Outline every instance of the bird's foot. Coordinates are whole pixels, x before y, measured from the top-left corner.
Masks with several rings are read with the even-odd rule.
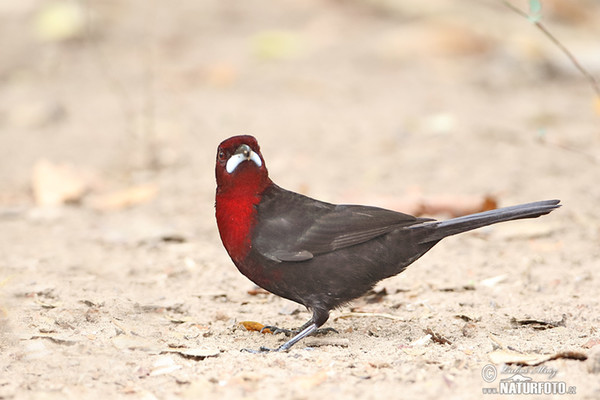
[[[280,328],[276,326],[268,326],[268,325],[263,327],[260,331],[260,333],[265,333],[266,330],[269,330],[271,333],[276,334],[284,333],[286,336],[290,336],[297,333],[297,331],[293,329],[290,329]]]
[[[297,334],[306,328],[305,326],[299,328],[293,329],[289,329],[281,328],[274,326],[264,326],[260,331],[261,333],[265,333],[265,330],[269,330],[272,334],[278,334],[282,333],[289,337]],[[329,327],[325,328],[321,328],[314,331],[311,335],[318,336],[325,335],[331,333],[340,333],[336,329]]]
[[[320,328],[315,331],[312,335],[315,336],[319,336],[326,335],[330,333],[334,333],[339,334],[339,331],[331,327],[326,327],[328,328]]]
[[[257,354],[271,352],[277,352],[286,351],[290,349],[293,345],[302,339],[318,331],[316,323],[311,322],[292,338],[286,342],[276,349],[270,349],[262,346],[258,349],[260,350],[242,349],[242,350],[253,354]],[[320,330],[326,333],[331,331],[338,332],[331,328],[328,328]]]

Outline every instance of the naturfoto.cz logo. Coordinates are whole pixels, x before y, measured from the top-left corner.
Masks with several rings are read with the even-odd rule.
[[[543,366],[534,368],[520,367],[515,368],[505,365],[500,372],[512,376],[499,380],[497,387],[486,387],[482,388],[482,394],[507,394],[511,395],[520,394],[557,395],[572,394],[576,394],[576,386],[568,386],[564,381],[544,380],[536,380],[524,374],[540,374],[547,375],[550,380],[556,376],[557,370]],[[488,383],[494,382],[498,376],[498,370],[493,364],[488,364],[483,367],[481,372],[483,380]]]

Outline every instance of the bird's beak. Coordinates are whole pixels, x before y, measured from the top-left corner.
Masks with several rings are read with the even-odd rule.
[[[227,162],[226,166],[226,170],[230,175],[236,169],[238,165],[245,161],[249,160],[254,162],[259,168],[262,166],[262,161],[259,155],[250,148],[250,146],[244,144],[239,146],[235,153],[231,156]]]

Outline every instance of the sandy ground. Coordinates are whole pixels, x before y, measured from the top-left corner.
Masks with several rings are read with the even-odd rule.
[[[51,3],[33,0],[0,6],[0,380],[0,399],[55,398],[254,398],[258,399],[359,398],[496,398],[481,392],[513,376],[518,366],[493,357],[558,357],[519,372],[534,381],[558,381],[574,392],[560,398],[600,398],[599,310],[600,202],[600,113],[591,88],[560,51],[532,25],[500,4],[448,1],[417,2],[255,1],[104,2],[60,3],[54,11],[42,7]],[[239,349],[278,346],[286,337],[247,331],[238,323],[246,321],[297,328],[310,317],[301,306],[256,290],[232,265],[221,245],[214,220],[214,152],[221,139],[244,132],[258,137],[272,177],[281,186],[332,202],[368,203],[406,211],[415,201],[495,197],[501,206],[550,198],[561,198],[564,207],[540,219],[505,224],[447,239],[402,274],[379,283],[376,292],[332,313],[328,324],[339,332],[307,339],[286,353],[253,355]],[[591,72],[600,77],[600,7],[595,1],[547,1],[542,19]],[[75,178],[59,175],[57,186],[74,179],[83,186],[68,204],[50,208],[34,197],[32,176],[44,158],[50,165],[65,164]],[[53,195],[53,185],[40,190]]]

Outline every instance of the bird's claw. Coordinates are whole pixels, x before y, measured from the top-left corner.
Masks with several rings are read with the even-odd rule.
[[[260,331],[260,333],[266,333],[263,331],[268,330],[272,332],[270,333],[276,334],[283,333],[287,336],[291,336],[290,335],[295,333],[295,330],[280,328],[276,326],[264,326]]]
[[[293,329],[280,328],[276,326],[264,326],[260,331],[260,333],[265,333],[266,330],[269,330],[273,334],[278,334],[282,333],[289,337],[290,336],[299,333],[304,327]],[[334,333],[339,334],[339,331],[331,327],[321,328],[317,330],[312,334],[316,336],[319,335],[325,335],[330,333]]]
[[[240,351],[247,352],[253,354],[259,354],[273,352],[280,352],[289,350],[297,341],[308,335],[313,334],[322,335],[331,332],[339,333],[333,328],[327,327],[329,328],[316,329],[316,326],[313,324],[303,329],[293,338],[275,349],[272,349],[262,346],[257,350],[244,348]],[[276,327],[270,326],[265,326],[261,331],[268,329],[274,333],[278,333],[282,332],[286,333],[294,333],[294,330],[282,329]]]
[[[326,327],[328,328],[320,328],[316,330],[313,334],[314,336],[321,335],[325,335],[330,333],[334,333],[339,334],[339,331],[331,327]]]

